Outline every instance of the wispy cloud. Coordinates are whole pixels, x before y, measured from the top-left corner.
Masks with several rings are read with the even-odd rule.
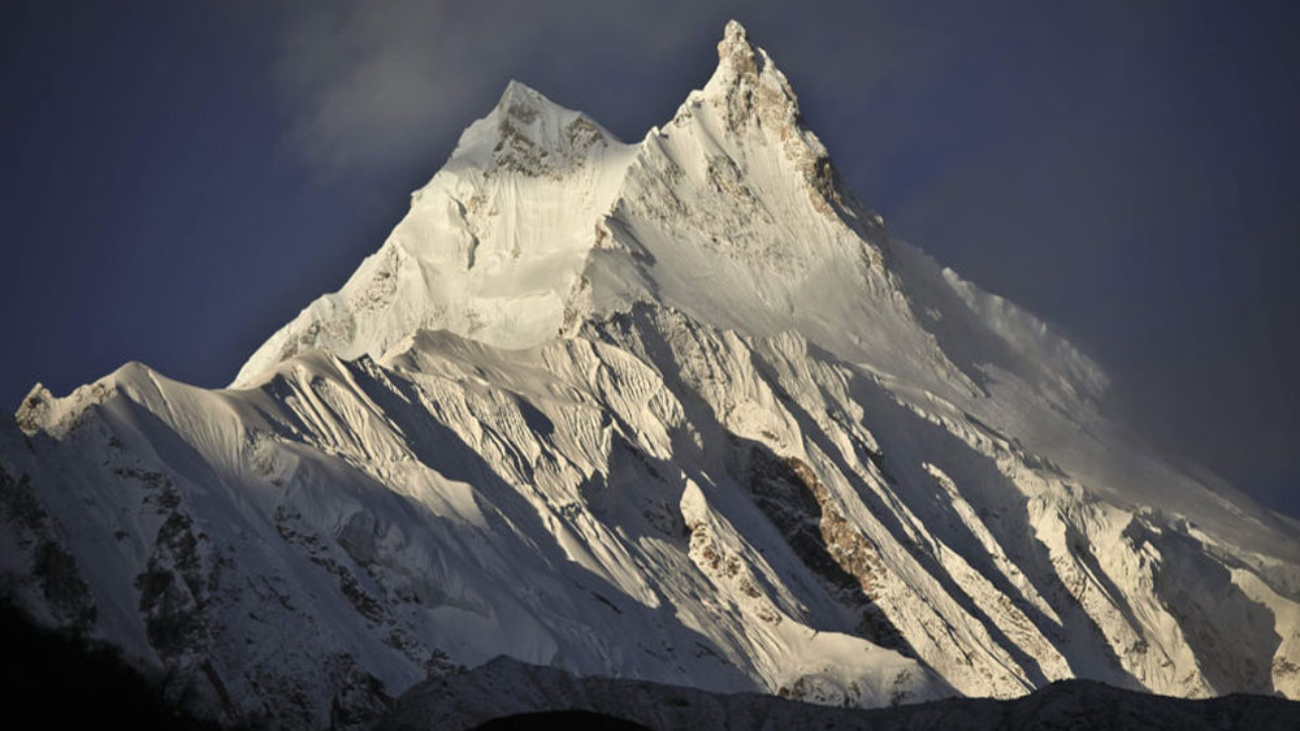
[[[294,118],[294,143],[310,162],[327,172],[338,173],[358,165],[385,164],[427,149],[432,139],[441,141],[455,128],[464,125],[465,102],[481,102],[485,92],[516,59],[512,50],[518,47],[519,25],[502,23],[495,48],[483,49],[484,24],[489,20],[480,13],[467,13],[455,3],[403,1],[384,3],[335,3],[312,6],[297,13],[290,23],[276,71],[277,81],[289,99]]]
[[[510,77],[572,77],[561,87],[569,89],[602,77],[610,65],[627,67],[656,63],[697,38],[711,16],[723,17],[718,2],[612,3],[584,0],[560,3],[512,1],[488,3],[398,0],[390,2],[341,2],[292,5],[275,74],[292,116],[292,142],[309,163],[329,176],[359,168],[398,165],[417,157],[433,170],[440,161],[427,158],[449,148],[459,130],[487,111]]]

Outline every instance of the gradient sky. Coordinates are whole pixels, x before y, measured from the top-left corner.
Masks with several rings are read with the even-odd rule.
[[[1213,469],[1267,505],[1300,516],[1300,46],[1297,2],[594,2],[10,2],[0,5],[0,228],[5,238],[0,303],[7,331],[0,366],[0,401],[12,408],[37,380],[60,394],[137,359],[188,383],[221,387],[262,340],[318,295],[336,288],[406,211],[409,192],[427,181],[449,154],[460,130],[489,110],[511,76],[595,117],[626,140],[638,140],[708,78],[725,19],[739,18],[790,78],[808,119],[852,188],[884,215],[893,235],[910,240],[985,288],[1011,298],[1053,323],[1103,364],[1114,380],[1109,408],[1169,454]]]

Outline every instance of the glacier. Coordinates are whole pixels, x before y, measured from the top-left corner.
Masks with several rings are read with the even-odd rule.
[[[666,123],[627,145],[595,121],[513,81],[490,114],[467,128],[444,167],[412,197],[409,213],[338,291],[319,298],[265,342],[224,390],[190,387],[136,362],[60,398],[38,384],[0,432],[0,590],[39,621],[111,643],[190,706],[224,720],[291,728],[360,724],[419,681],[505,657],[575,673],[866,707],[963,695],[1013,698],[1073,677],[1190,699],[1244,691],[1300,698],[1300,527],[1206,474],[1158,454],[1106,414],[1104,370],[1033,315],[969,282],[886,230],[883,219],[846,189],[782,73],[734,20],[725,29],[715,73]]]

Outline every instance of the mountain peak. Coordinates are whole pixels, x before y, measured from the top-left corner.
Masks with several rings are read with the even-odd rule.
[[[490,115],[500,133],[508,135],[519,129],[536,131],[539,127],[545,126],[548,120],[578,116],[580,114],[556,103],[540,92],[519,81],[511,79],[504,90],[496,106]]]
[[[736,75],[752,75],[761,70],[761,64],[766,60],[766,54],[756,50],[749,42],[747,32],[742,24],[733,19],[726,24],[723,37],[717,47],[721,67],[725,67]]]
[[[784,75],[775,65],[765,50],[752,45],[745,29],[738,21],[730,20],[725,27],[723,37],[718,44],[719,65],[703,90],[704,95],[723,113],[727,128],[738,131],[755,124],[760,127],[781,130],[802,125],[797,99]]]
[[[735,140],[746,140],[739,149],[754,149],[753,145],[775,145],[803,181],[815,207],[824,214],[841,217],[852,226],[862,225],[861,233],[880,228],[881,221],[877,215],[864,207],[845,190],[823,144],[806,125],[796,95],[787,79],[765,50],[752,44],[744,26],[732,19],[727,24],[718,46],[719,64],[702,90],[691,94],[675,115],[673,125],[682,127],[698,114],[710,119],[709,125]]]
[[[457,154],[465,156],[474,164],[483,166],[485,170],[511,170],[532,176],[543,175],[554,177],[565,173],[580,165],[594,152],[619,143],[613,135],[582,113],[562,106],[522,82],[512,79],[507,84],[497,104],[488,116],[471,127],[462,138]]]
[[[515,79],[510,79],[507,84],[495,108],[511,114],[511,110],[521,111],[530,109],[553,108],[561,109],[562,107],[549,99],[542,93]]]

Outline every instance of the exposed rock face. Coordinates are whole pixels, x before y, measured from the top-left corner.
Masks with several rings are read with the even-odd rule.
[[[565,115],[540,93],[512,80],[495,111],[497,118],[497,140],[492,149],[492,163],[485,172],[506,175],[515,173],[530,177],[544,176],[560,181],[590,161],[592,148],[598,146],[606,149],[613,143],[602,128],[584,115]]]
[[[38,386],[0,433],[0,565],[9,594],[37,618],[111,642],[209,716],[295,728],[362,725],[413,684],[481,665],[500,655],[585,676],[619,676],[720,692],[755,691],[838,706],[877,706],[957,695],[1013,697],[1074,677],[1192,698],[1241,691],[1300,696],[1300,544],[1295,526],[1225,489],[1176,471],[1106,419],[1097,403],[1107,379],[1096,365],[1031,315],[959,278],[885,232],[878,219],[843,190],[784,77],[735,23],[727,28],[718,69],[665,126],[627,146],[586,118],[513,83],[492,112],[467,130],[445,167],[413,197],[410,213],[340,291],[317,300],[255,353],[229,390],[194,389],[134,363],[61,399]]]

